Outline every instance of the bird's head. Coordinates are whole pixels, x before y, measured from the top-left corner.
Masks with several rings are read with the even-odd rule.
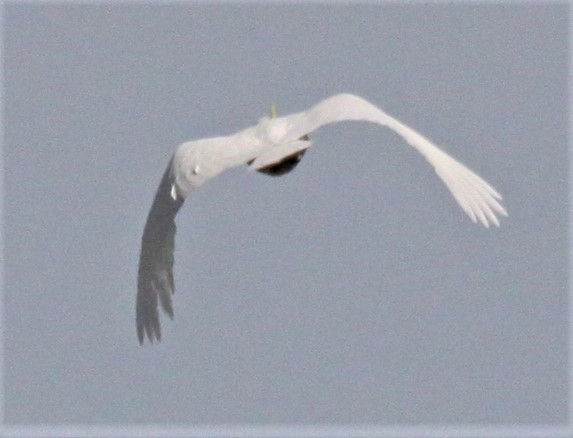
[[[265,116],[259,120],[258,129],[259,138],[263,139],[272,144],[279,144],[284,142],[288,126],[287,119],[284,117],[278,117],[277,114],[276,104],[271,104],[270,116]]]
[[[259,119],[258,123],[261,124],[265,122],[267,122],[272,119],[277,118],[277,111],[276,106],[273,102],[271,105],[270,115],[268,116],[266,116],[266,115],[260,118]]]

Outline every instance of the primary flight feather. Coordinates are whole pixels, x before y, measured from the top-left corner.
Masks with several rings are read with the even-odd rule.
[[[488,228],[491,223],[499,227],[498,215],[508,216],[501,203],[502,197],[490,184],[415,131],[360,97],[349,94],[340,94],[323,100],[309,110],[281,117],[263,117],[256,125],[230,136],[210,138],[186,142],[180,145],[171,159],[163,176],[147,219],[142,239],[138,276],[138,288],[136,306],[136,319],[137,333],[140,344],[147,338],[152,343],[161,339],[161,328],[158,310],[158,304],[173,319],[172,297],[174,290],[173,268],[174,258],[175,217],[189,192],[226,170],[247,163],[250,169],[276,176],[290,172],[299,162],[307,148],[311,146],[308,134],[324,125],[344,121],[364,121],[386,126],[401,136],[427,159],[460,206],[474,223],[478,221]]]

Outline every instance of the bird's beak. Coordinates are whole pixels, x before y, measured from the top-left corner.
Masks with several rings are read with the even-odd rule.
[[[271,104],[271,109],[270,114],[271,112],[270,118],[276,118],[277,116],[277,111],[275,103]]]

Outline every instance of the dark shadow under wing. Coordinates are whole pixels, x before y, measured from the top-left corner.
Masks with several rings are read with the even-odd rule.
[[[161,326],[158,311],[158,300],[167,315],[173,320],[172,295],[174,291],[173,266],[174,262],[174,242],[176,230],[175,217],[184,201],[181,197],[175,200],[171,197],[172,178],[170,162],[162,178],[146,222],[142,239],[138,275],[138,287],[136,303],[136,316],[137,336],[141,345],[146,335],[150,342],[161,341]]]

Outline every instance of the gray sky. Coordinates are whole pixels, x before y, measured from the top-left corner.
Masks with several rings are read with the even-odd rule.
[[[6,424],[273,424],[564,424],[567,419],[568,192],[567,117],[567,4],[550,4],[270,5],[260,4],[7,4],[4,8],[4,383]],[[276,102],[280,114],[299,111],[337,92],[357,93],[424,134],[486,179],[503,194],[510,215],[499,229],[485,230],[468,219],[424,160],[392,132],[376,126],[348,123],[327,127],[312,135],[314,145],[294,172],[277,179],[235,168],[191,194],[177,217],[175,322],[163,319],[164,340],[160,345],[139,347],[135,334],[134,305],[139,248],[144,222],[162,173],[177,144],[190,139],[229,134],[256,122]]]

